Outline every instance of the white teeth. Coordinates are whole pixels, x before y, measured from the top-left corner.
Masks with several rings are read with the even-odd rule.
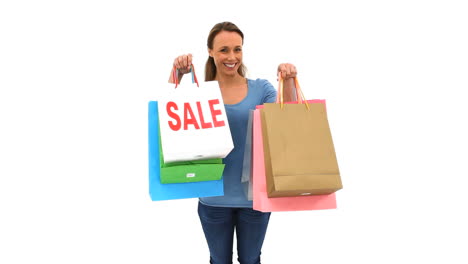
[[[235,64],[225,64],[226,66],[231,68],[235,66]]]

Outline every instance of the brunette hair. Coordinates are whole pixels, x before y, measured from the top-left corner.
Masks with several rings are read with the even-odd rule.
[[[209,49],[213,49],[213,41],[216,35],[222,31],[236,32],[240,35],[242,39],[243,44],[244,36],[241,30],[234,24],[230,22],[222,22],[215,25],[211,30],[209,34],[207,42],[207,46]],[[215,79],[217,71],[214,61],[213,57],[209,56],[206,62],[205,67],[205,81],[211,81]],[[238,73],[244,78],[247,70],[243,62],[238,69]]]

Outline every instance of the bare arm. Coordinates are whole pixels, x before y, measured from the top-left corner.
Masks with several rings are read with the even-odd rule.
[[[296,67],[292,64],[288,63],[283,63],[278,66],[278,73],[281,73],[281,77],[283,78],[283,98],[284,102],[288,102],[297,101],[294,78],[297,76],[297,71]]]

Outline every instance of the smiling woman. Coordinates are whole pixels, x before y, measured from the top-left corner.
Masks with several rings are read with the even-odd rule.
[[[205,71],[206,69],[205,80],[207,81],[218,80],[222,93],[224,102],[227,104],[235,104],[241,101],[247,94],[247,84],[245,76],[246,69],[242,61],[243,57],[242,49],[243,39],[243,35],[232,23],[223,23],[218,25],[210,32],[210,36],[208,39],[208,47],[209,57],[207,61]],[[231,31],[223,30],[223,27],[233,30]],[[235,87],[235,89],[229,88],[231,87]]]
[[[241,183],[242,167],[249,112],[259,105],[276,101],[276,91],[270,82],[265,79],[258,79],[254,80],[246,78],[246,68],[243,62],[243,46],[244,36],[241,30],[234,24],[230,22],[223,22],[215,25],[209,33],[207,44],[208,57],[205,67],[205,81],[217,81],[221,91],[234,144],[234,148],[224,160],[225,167],[223,172],[224,186],[224,196],[200,198],[198,209],[200,219],[210,251],[210,263],[217,264],[223,264],[232,263],[233,241],[234,231],[236,231],[238,259],[240,263],[260,263],[260,254],[270,217],[270,213],[264,213],[252,209],[252,201],[247,200]],[[289,101],[293,98],[294,78],[297,72],[295,66],[284,62],[278,66],[277,74],[281,74],[284,80],[285,101]],[[174,77],[180,79],[192,69],[192,54],[180,55],[174,60],[173,67],[177,68],[179,73],[177,77],[171,74],[169,81],[174,82]]]
[[[245,77],[246,69],[245,65],[242,62],[242,48],[244,36],[242,32],[233,24],[229,22],[223,22],[225,23],[220,23],[214,26],[209,35],[207,44],[209,55],[205,68],[205,81],[216,80],[217,67],[219,70],[219,63],[229,63],[227,66],[233,75],[232,71],[236,70],[241,77]]]

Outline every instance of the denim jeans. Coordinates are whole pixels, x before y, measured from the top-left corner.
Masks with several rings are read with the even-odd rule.
[[[264,240],[270,216],[271,213],[264,213],[248,208],[213,207],[205,205],[199,202],[198,208],[198,212],[203,229],[208,245],[210,252],[210,264],[232,264],[234,229],[236,232],[238,259],[240,264],[260,264],[260,257],[262,245]]]

